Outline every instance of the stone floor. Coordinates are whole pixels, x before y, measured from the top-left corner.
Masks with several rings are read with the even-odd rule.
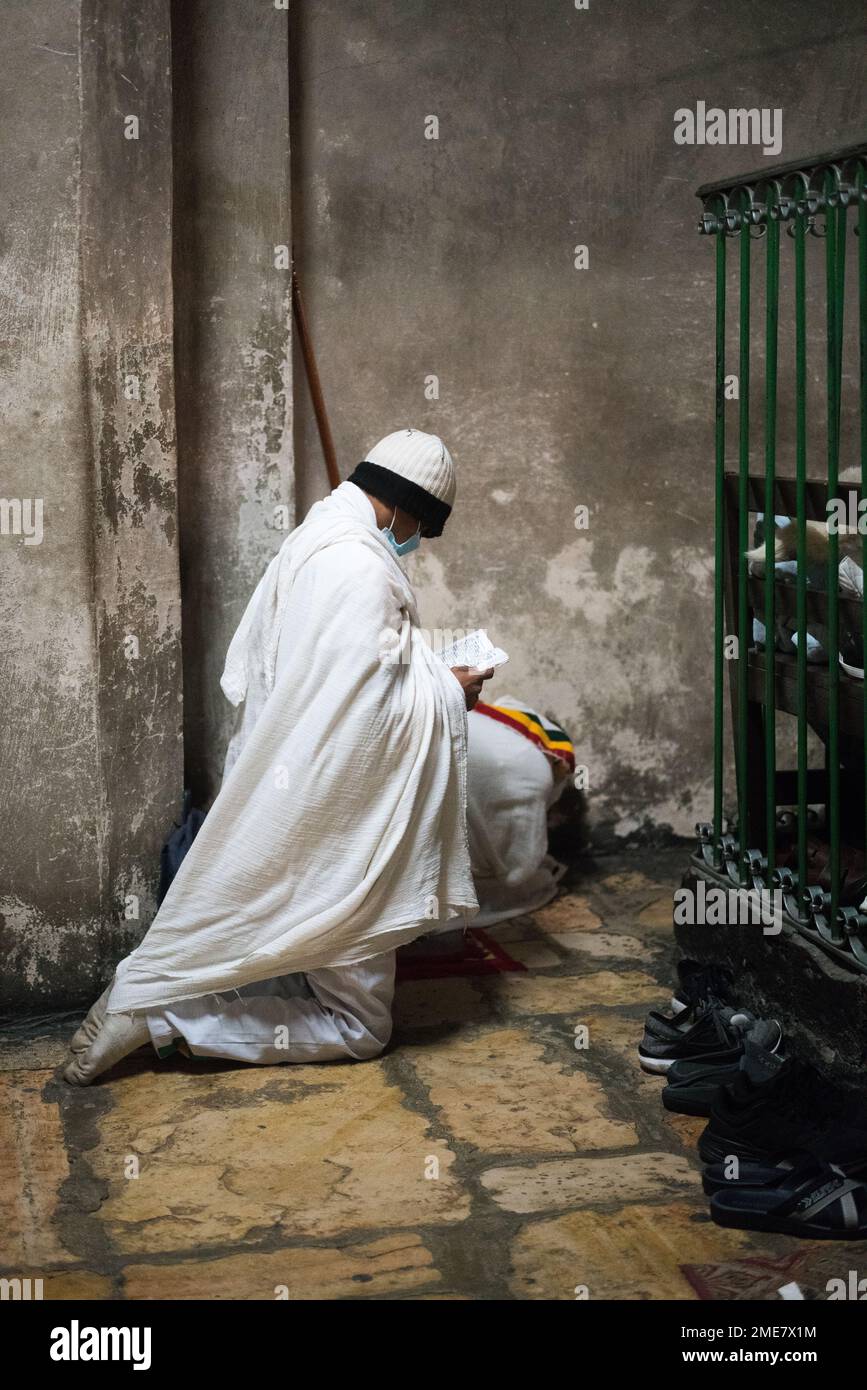
[[[138,1053],[101,1084],[78,1092],[57,1079],[64,1045],[50,1030],[3,1055],[0,1154],[0,1261],[4,1273],[43,1279],[45,1298],[206,1298],[617,1299],[695,1298],[682,1266],[712,1266],[762,1257],[776,1262],[799,1248],[795,1241],[723,1231],[707,1219],[694,1143],[703,1122],[671,1116],[659,1104],[660,1081],[639,1071],[635,1051],[646,1009],[667,1003],[672,975],[671,894],[684,865],[685,850],[607,858],[573,876],[570,888],[546,909],[491,931],[528,971],[491,977],[404,983],[398,990],[394,1041],[384,1058],[363,1064],[259,1069]]]

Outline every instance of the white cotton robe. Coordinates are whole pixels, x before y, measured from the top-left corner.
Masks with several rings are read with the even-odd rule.
[[[410,583],[378,527],[369,499],[354,484],[343,483],[284,542],[257,588],[229,649],[221,686],[240,711],[221,790],[141,945],[119,965],[109,1012],[140,1011],[290,973],[357,963],[447,924],[458,926],[478,911],[470,867],[466,822],[467,717],[462,687],[423,641]]]

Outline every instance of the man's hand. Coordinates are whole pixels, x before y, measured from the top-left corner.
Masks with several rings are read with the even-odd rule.
[[[484,672],[465,666],[449,668],[463,688],[467,710],[473,710],[482,692],[482,685],[484,681],[493,677],[495,668],[490,668]]]

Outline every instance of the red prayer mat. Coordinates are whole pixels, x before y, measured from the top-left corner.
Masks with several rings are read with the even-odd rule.
[[[527,967],[514,959],[481,928],[470,928],[461,935],[460,943],[446,950],[436,949],[434,943],[413,943],[412,947],[398,949],[396,980],[416,980],[442,978],[452,976],[481,976],[513,971],[525,971]]]

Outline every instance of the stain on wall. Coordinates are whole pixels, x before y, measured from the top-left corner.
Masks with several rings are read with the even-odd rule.
[[[487,689],[536,701],[570,729],[589,772],[589,814],[596,840],[691,831],[711,810],[713,442],[713,246],[696,234],[698,184],[762,165],[762,148],[674,145],[674,111],[708,105],[783,109],[783,160],[863,140],[864,13],[857,0],[822,9],[803,0],[735,0],[721,8],[701,0],[577,10],[569,0],[490,4],[485,0],[383,0],[374,4],[302,0],[294,9],[293,165],[299,269],[344,478],[378,437],[408,423],[443,434],[459,469],[458,502],[445,535],[411,560],[426,626],[484,626],[512,658]],[[324,468],[302,377],[296,379],[299,514],[326,490]],[[823,369],[822,323],[812,317],[814,388]],[[793,471],[790,433],[780,424],[780,471]],[[822,470],[821,425],[814,411],[812,463]],[[731,403],[730,458],[737,459],[737,402]],[[574,508],[590,508],[590,529],[575,531]],[[588,246],[589,268],[573,268],[577,245]],[[810,267],[821,285],[821,246],[815,243]],[[439,119],[439,139],[424,138],[429,116]],[[782,396],[793,367],[784,353]],[[436,375],[438,400],[425,394]]]
[[[218,686],[229,641],[258,580],[294,521],[290,270],[275,265],[275,247],[291,246],[287,13],[255,0],[178,0],[172,11],[175,82],[174,267],[184,654],[185,758],[187,783],[197,804],[206,805],[218,789],[234,712]]]

